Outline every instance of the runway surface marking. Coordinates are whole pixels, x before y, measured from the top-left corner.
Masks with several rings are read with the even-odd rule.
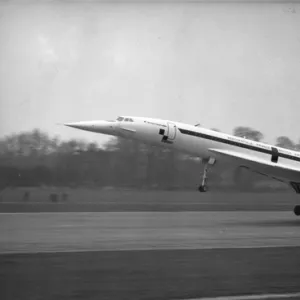
[[[300,292],[296,292],[296,293],[275,294],[271,294],[251,295],[231,296],[220,297],[216,297],[196,298],[187,298],[181,300],[251,300],[270,299],[282,299],[291,298],[300,297]]]
[[[288,215],[292,218],[296,220],[300,220],[300,218],[295,216],[291,210],[287,211],[257,211],[259,210],[251,211],[229,211],[213,210],[211,211],[102,211],[98,212],[86,211],[53,211],[47,212],[43,211],[39,212],[1,212],[0,210],[0,215],[31,215],[35,216],[40,214],[47,215],[86,215],[105,214],[109,214],[113,215],[118,214],[135,214],[146,215],[159,214],[163,215],[178,214],[186,214],[190,215],[201,214],[218,215],[222,213],[223,214],[235,215],[235,217],[242,218],[243,215],[250,215],[257,214],[258,216],[263,215],[268,215],[272,216],[277,219],[276,215],[285,214],[283,215]]]
[[[170,212],[104,212],[100,213],[52,213],[0,214],[0,253],[76,252],[126,250],[193,249],[236,248],[289,247],[300,246],[300,220],[288,212]]]
[[[171,247],[162,248],[164,247],[154,247],[156,246],[150,247],[141,248],[135,247],[134,249],[130,248],[123,248],[117,249],[113,248],[109,249],[65,249],[60,250],[50,249],[39,249],[38,251],[32,250],[23,250],[17,251],[19,250],[11,251],[0,251],[0,255],[21,254],[32,254],[51,253],[55,254],[64,253],[78,253],[91,252],[95,252],[126,251],[147,251],[151,250],[151,251],[174,250],[207,250],[220,249],[218,250],[227,249],[253,249],[276,248],[300,248],[300,246],[288,245],[282,245],[278,246],[274,245],[268,245],[264,246],[242,246],[212,247],[202,247],[200,248],[196,247],[194,248],[181,246],[177,248],[175,247],[169,248]]]

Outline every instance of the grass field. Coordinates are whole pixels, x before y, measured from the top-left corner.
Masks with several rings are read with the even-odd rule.
[[[56,213],[8,214],[0,215],[0,253],[8,252],[80,251],[162,249],[191,249],[240,247],[285,246],[300,246],[300,220],[290,212],[277,212],[273,213],[267,212],[99,212],[89,213]]]
[[[275,199],[275,201],[282,198],[289,199],[295,198],[295,193],[290,190],[271,193],[247,193],[210,191],[206,193],[198,193],[196,186],[194,190],[185,191],[179,190],[172,191],[154,190],[143,190],[117,189],[86,188],[51,187],[30,187],[26,188],[19,187],[17,188],[7,188],[1,192],[1,196],[2,202],[20,202],[24,201],[24,193],[29,191],[30,195],[29,201],[45,203],[50,202],[50,194],[54,193],[58,195],[61,201],[64,193],[68,194],[68,201],[71,202],[94,202],[92,203],[128,200],[132,201],[137,200],[145,202],[166,201],[171,200],[172,202],[176,202],[184,200],[191,202],[199,201],[199,199],[204,199],[214,201],[220,201],[220,196],[229,195],[230,198],[235,199],[239,198],[239,201],[248,201],[243,197],[251,194],[253,199],[261,200],[265,198],[266,199],[272,195]]]
[[[58,212],[62,211],[66,212],[71,211],[131,211],[208,211],[213,210],[218,211],[291,211],[296,204],[300,204],[300,198],[297,194],[291,193],[231,193],[209,192],[204,194],[197,191],[141,191],[119,190],[81,189],[76,189],[60,190],[59,197],[64,192],[68,194],[68,199],[64,201],[60,197],[57,203],[50,202],[49,194],[58,192],[54,190],[33,188],[31,189],[8,189],[3,193],[0,205],[0,212],[36,212],[49,211]],[[24,192],[30,190],[30,197],[26,202],[23,198]]]

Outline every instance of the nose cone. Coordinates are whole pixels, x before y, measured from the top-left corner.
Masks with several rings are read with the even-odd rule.
[[[70,127],[78,129],[86,130],[93,129],[94,127],[94,123],[88,121],[86,122],[81,122],[83,121],[79,122],[66,123],[63,125]]]
[[[114,132],[115,126],[114,122],[104,121],[82,121],[78,122],[66,123],[63,125],[70,127],[87,131],[96,132],[106,134],[113,134]]]

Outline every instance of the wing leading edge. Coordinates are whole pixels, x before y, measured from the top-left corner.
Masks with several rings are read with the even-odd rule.
[[[269,162],[261,158],[251,156],[244,153],[241,153],[229,150],[217,149],[209,149],[214,155],[224,158],[236,164],[240,167],[246,168],[251,171],[271,178],[279,181],[289,183],[296,192],[296,193],[300,193],[300,170],[291,166],[289,166],[277,163]]]

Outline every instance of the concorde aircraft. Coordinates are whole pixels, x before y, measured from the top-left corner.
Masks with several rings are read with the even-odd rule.
[[[226,161],[234,166],[248,169],[249,170],[288,184],[298,193],[300,193],[300,152],[293,151],[240,137],[235,136],[206,129],[196,125],[192,125],[171,121],[159,119],[127,116],[119,116],[116,120],[86,121],[67,123],[63,125],[79,129],[103,134],[138,140],[148,144],[162,146],[175,149],[201,158],[204,163],[204,170],[201,183],[198,189],[201,192],[207,192],[207,173],[209,168],[219,161]],[[300,214],[300,204],[294,207],[294,213],[299,216]]]

